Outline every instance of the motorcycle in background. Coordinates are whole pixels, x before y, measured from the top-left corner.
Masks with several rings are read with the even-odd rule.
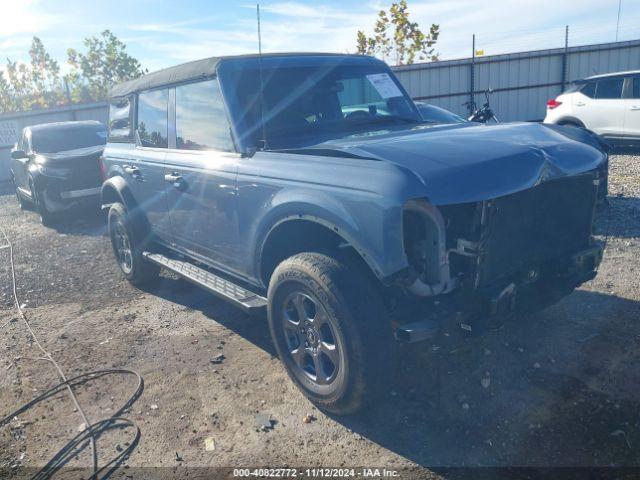
[[[493,111],[490,106],[489,95],[493,93],[493,91],[490,87],[489,89],[485,90],[484,91],[485,98],[486,100],[482,107],[476,109],[474,102],[467,102],[463,103],[463,106],[466,106],[472,113],[468,118],[469,121],[481,123],[491,123],[489,122],[500,123],[497,117]]]

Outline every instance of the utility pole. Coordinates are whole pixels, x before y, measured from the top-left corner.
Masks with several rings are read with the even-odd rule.
[[[619,0],[618,7],[617,17],[616,30],[615,40],[616,42],[618,41],[619,33],[619,27],[621,10],[621,6],[622,0]]]
[[[470,67],[470,87],[469,110],[469,114],[473,113],[475,104],[474,100],[475,80],[475,34],[473,34],[472,39],[472,59]]]
[[[568,53],[569,30],[569,26],[567,24],[565,27],[565,39],[564,50],[562,58],[562,67],[561,76],[562,74],[561,83],[561,93],[564,92],[567,80]]]

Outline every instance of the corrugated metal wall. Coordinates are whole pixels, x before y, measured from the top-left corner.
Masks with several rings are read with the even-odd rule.
[[[24,127],[37,124],[55,122],[77,120],[97,120],[106,124],[108,120],[108,111],[106,103],[100,102],[101,103],[80,104],[43,110],[34,110],[30,111],[4,114],[0,115],[0,160],[0,181],[5,181],[10,179],[9,163],[10,155],[10,150]]]
[[[562,89],[563,59],[565,55],[565,48],[481,57],[475,58],[474,75],[475,102],[481,104],[485,100],[482,91],[490,87],[495,91],[490,100],[492,107],[501,121],[528,120],[540,120],[545,117],[546,101],[558,95]],[[468,115],[467,109],[462,104],[470,100],[472,59],[455,60],[395,67],[394,71],[413,98],[437,105],[464,116]],[[566,52],[566,80],[570,81],[601,73],[640,69],[640,40],[568,48]]]
[[[490,102],[501,121],[526,120],[539,120],[544,117],[546,101],[560,93],[562,84],[562,69],[565,49],[554,49],[475,58],[475,102],[483,102],[482,90],[490,87],[495,90]],[[396,74],[414,99],[428,102],[465,116],[468,110],[461,105],[470,99],[472,62],[469,58],[431,63],[394,67]],[[566,54],[567,82],[595,74],[640,69],[640,40],[568,48]],[[25,126],[48,122],[91,119],[107,122],[107,106],[104,102],[0,115],[0,181],[9,179],[9,151],[16,138],[9,138],[19,133]]]

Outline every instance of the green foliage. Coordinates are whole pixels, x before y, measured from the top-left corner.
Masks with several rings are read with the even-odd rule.
[[[60,68],[57,62],[53,60],[38,37],[33,37],[32,45],[29,51],[30,61],[30,86],[34,95],[32,108],[36,105],[42,108],[53,105],[57,105],[63,102],[63,98],[60,81]]]
[[[58,64],[47,52],[41,40],[37,37],[33,37],[32,43],[29,52],[30,63],[20,63],[7,59],[5,72],[0,72],[0,112],[16,111],[50,107],[62,103],[63,99],[60,81],[60,69]]]
[[[70,87],[73,101],[96,101],[106,99],[113,84],[141,76],[147,71],[141,68],[140,62],[126,52],[126,45],[121,41],[110,30],[105,30],[97,37],[89,37],[84,40],[84,45],[87,53],[81,53],[71,48],[67,50],[68,62],[73,69],[65,78]]]
[[[427,35],[422,31],[417,23],[410,21],[408,7],[406,0],[391,4],[388,12],[381,10],[378,15],[373,36],[369,37],[362,31],[357,31],[357,53],[365,55],[378,55],[385,61],[389,60],[394,61],[396,65],[411,64],[416,60],[427,61],[437,61],[438,57],[434,47],[439,36],[439,25],[432,24]]]
[[[97,37],[90,37],[83,40],[87,51],[81,54],[73,49],[68,50],[68,61],[72,70],[61,79],[59,64],[46,50],[42,41],[37,37],[33,37],[28,63],[7,60],[4,72],[0,71],[0,113],[52,107],[68,103],[67,87],[72,102],[100,101],[106,99],[110,88],[115,83],[138,77],[146,72],[136,59],[127,54],[125,45],[111,31],[106,30]]]

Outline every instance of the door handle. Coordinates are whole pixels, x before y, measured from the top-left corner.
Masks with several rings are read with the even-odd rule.
[[[182,176],[174,172],[170,174],[165,174],[164,178],[166,182],[176,184],[180,184],[182,181]]]
[[[125,165],[124,167],[123,165],[123,170],[128,174],[135,178],[136,179],[141,179],[142,176],[140,171],[139,168],[129,165]]]
[[[576,102],[575,105],[578,106],[584,106],[587,104],[583,102]]]
[[[640,110],[640,105],[632,105],[630,108],[630,110],[634,110],[635,111]]]

